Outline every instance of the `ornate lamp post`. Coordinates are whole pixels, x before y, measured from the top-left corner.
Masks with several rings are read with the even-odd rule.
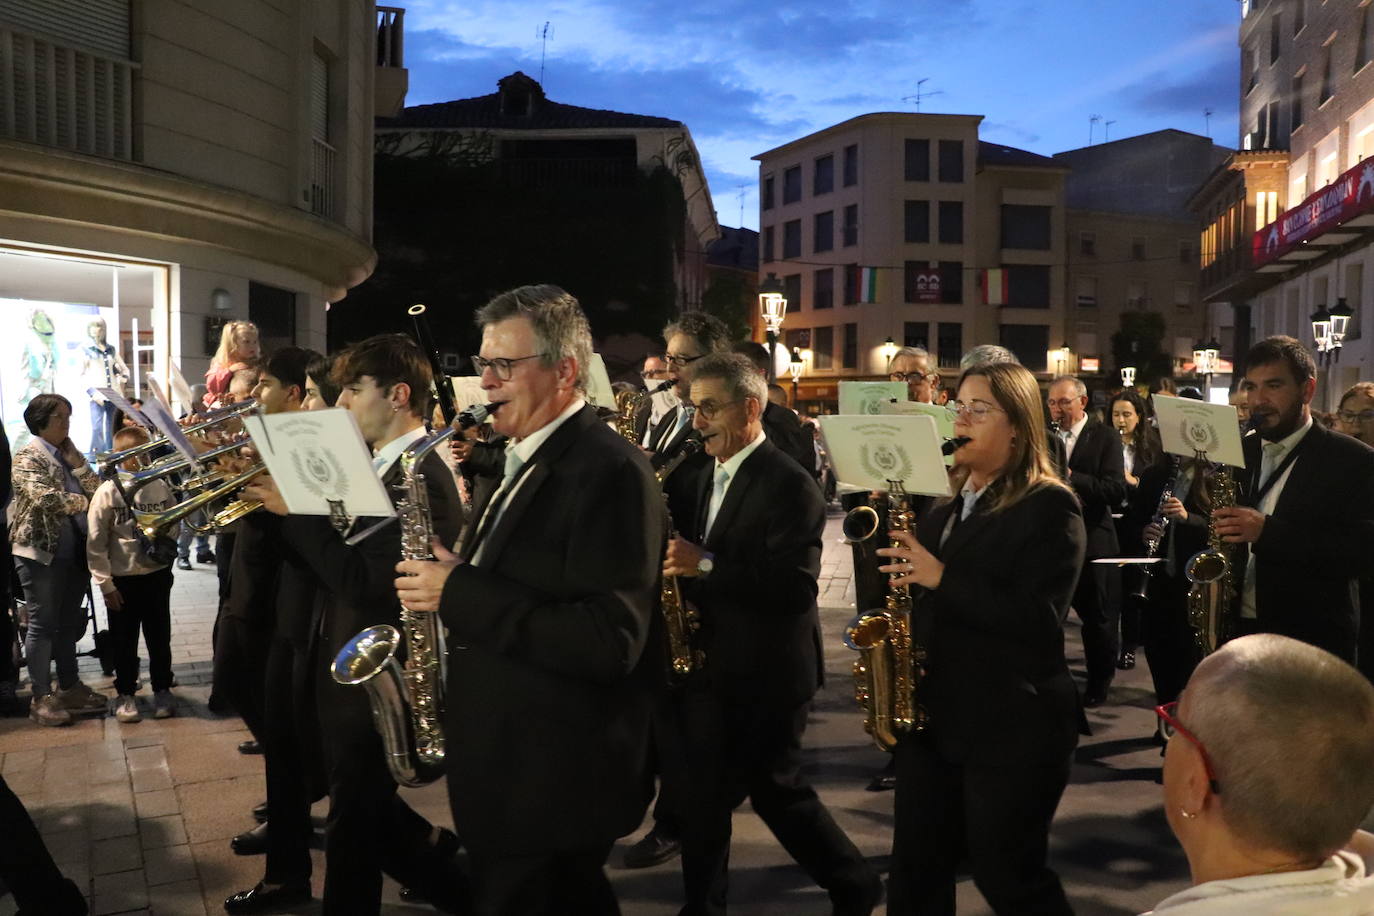
[[[791,349],[790,370],[792,382],[792,406],[795,411],[797,404],[799,381],[804,368],[804,359],[798,348],[794,347]]]
[[[889,335],[885,340],[881,348],[885,361],[885,365],[889,371],[897,349],[897,346],[893,337]]]
[[[778,336],[784,321],[787,307],[787,300],[783,294],[783,288],[774,273],[770,272],[759,288],[758,297],[760,312],[765,328],[769,354],[768,382],[772,383],[775,379],[775,350]]]
[[[1120,369],[1121,380],[1124,389],[1134,388],[1137,369],[1133,366],[1127,366]]]

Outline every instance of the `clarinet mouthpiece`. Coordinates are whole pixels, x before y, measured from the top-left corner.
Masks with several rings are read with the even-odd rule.
[[[941,448],[942,454],[946,456],[952,455],[959,449],[971,441],[971,437],[956,437],[945,440]]]

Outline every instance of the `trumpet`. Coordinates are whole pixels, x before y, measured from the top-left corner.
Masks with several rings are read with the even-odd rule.
[[[196,512],[232,494],[266,471],[265,464],[258,462],[242,472],[226,479],[214,486],[209,486],[205,475],[188,483],[186,489],[201,489],[198,493],[161,512],[133,512],[134,522],[144,535],[152,539],[169,534],[172,527]],[[204,525],[187,523],[196,534],[209,533],[225,526],[261,507],[259,501],[237,499],[211,514]],[[126,497],[126,504],[132,506],[133,502]]]
[[[113,475],[124,462],[131,458],[141,457],[169,444],[170,440],[166,435],[159,435],[140,445],[119,451],[104,452],[95,456],[95,463],[99,466],[102,476],[107,477]],[[249,399],[205,415],[200,421],[182,428],[182,432],[188,436],[239,418],[256,410],[258,406],[255,399]]]

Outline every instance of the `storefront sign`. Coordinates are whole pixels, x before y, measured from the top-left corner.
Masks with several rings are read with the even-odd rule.
[[[1253,237],[1253,266],[1257,267],[1275,260],[1302,243],[1317,237],[1355,216],[1374,209],[1374,161],[1366,161],[1345,172],[1333,182],[1308,197],[1302,204],[1287,211],[1274,222],[1255,233]]]

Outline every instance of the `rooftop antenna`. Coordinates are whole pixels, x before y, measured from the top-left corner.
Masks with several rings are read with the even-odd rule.
[[[1210,120],[1213,114],[1213,109],[1209,107],[1204,109],[1205,133],[1209,139],[1211,138],[1210,127]]]
[[[537,29],[536,37],[541,40],[541,55],[540,76],[539,81],[542,87],[544,81],[545,63],[547,44],[548,40],[553,37],[553,29],[550,22],[546,21],[541,28]]]
[[[1109,142],[1109,136],[1110,126],[1117,122],[1114,120],[1104,120],[1104,142]]]
[[[742,228],[744,224],[744,205],[745,201],[746,185],[741,184],[737,186],[737,195],[739,207],[739,224]]]
[[[1089,118],[1089,123],[1090,127],[1089,132],[1089,141],[1088,145],[1092,145],[1094,140],[1095,127],[1098,122],[1102,120],[1102,116],[1097,114],[1092,114]]]
[[[922,78],[917,81],[916,95],[902,97],[904,101],[914,102],[918,114],[921,109],[921,104],[924,99],[938,95],[945,94],[940,90],[936,90],[927,92],[923,90],[923,84],[929,81],[930,78]]]

